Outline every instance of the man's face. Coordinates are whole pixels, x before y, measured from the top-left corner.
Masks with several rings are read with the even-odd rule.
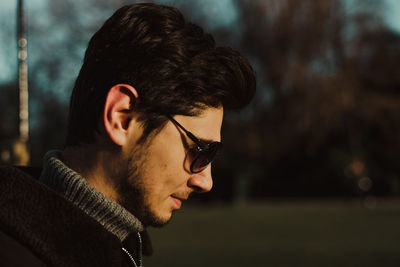
[[[193,142],[170,120],[161,131],[147,143],[133,146],[128,159],[128,168],[118,187],[121,204],[146,225],[160,226],[165,224],[170,220],[173,211],[179,209],[183,201],[187,199],[192,192],[208,192],[212,188],[211,165],[199,173],[194,174],[190,172],[187,157],[188,147],[193,146]],[[219,141],[223,115],[223,109],[207,108],[200,116],[174,116],[175,120],[201,140],[206,142]]]

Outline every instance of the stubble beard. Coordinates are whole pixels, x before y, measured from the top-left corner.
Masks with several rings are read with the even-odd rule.
[[[131,155],[127,161],[127,167],[124,172],[120,175],[117,189],[120,199],[121,205],[141,221],[144,226],[149,226],[160,227],[166,225],[170,220],[161,218],[151,210],[150,204],[147,200],[146,189],[144,184],[146,163],[148,154],[145,145],[140,145],[132,151]]]

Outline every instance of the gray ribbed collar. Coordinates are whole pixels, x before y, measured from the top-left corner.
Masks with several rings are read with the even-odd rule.
[[[122,242],[130,233],[144,230],[142,223],[134,216],[123,207],[111,200],[107,198],[93,187],[83,178],[76,172],[65,165],[60,159],[62,151],[52,150],[47,153],[44,158],[43,170],[39,180],[56,191],[64,195],[64,197],[70,201],[105,227],[109,231],[118,237]]]

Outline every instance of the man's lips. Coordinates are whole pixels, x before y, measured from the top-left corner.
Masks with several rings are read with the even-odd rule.
[[[185,198],[183,198],[172,195],[171,197],[174,203],[176,204],[178,210],[181,206],[183,201],[187,199]]]

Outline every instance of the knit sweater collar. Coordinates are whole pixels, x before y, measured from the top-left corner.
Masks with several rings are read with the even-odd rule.
[[[54,150],[48,152],[44,158],[43,170],[39,180],[54,190],[62,194],[65,198],[73,203],[83,211],[101,224],[106,229],[118,237],[123,242],[129,234],[133,232],[143,231],[144,227],[140,221],[123,207],[106,197],[89,184],[85,179],[76,172],[65,165],[60,159],[62,151]]]

